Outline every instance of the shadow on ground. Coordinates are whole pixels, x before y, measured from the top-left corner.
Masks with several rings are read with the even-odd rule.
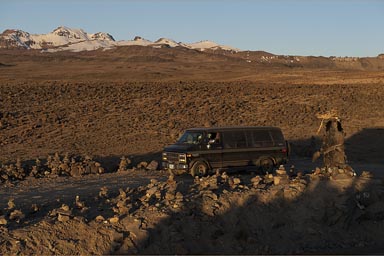
[[[114,248],[108,253],[169,254],[316,254],[340,254],[383,253],[384,218],[383,191],[382,183],[367,177],[361,177],[350,179],[331,180],[313,176],[308,176],[303,179],[292,180],[288,183],[283,185],[261,185],[253,187],[249,183],[249,178],[242,177],[242,183],[250,189],[237,187],[231,188],[223,184],[213,190],[211,186],[201,188],[202,180],[198,189],[189,188],[188,194],[177,190],[185,196],[180,209],[174,209],[162,214],[162,220],[157,223],[148,224],[146,231],[148,235],[136,244],[137,251]],[[215,179],[213,176],[204,179]]]

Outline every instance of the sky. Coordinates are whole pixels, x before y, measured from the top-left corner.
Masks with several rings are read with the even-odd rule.
[[[0,31],[7,29],[20,29],[33,34],[46,34],[60,26],[80,28],[89,33],[106,32],[110,34],[117,40],[132,40],[136,35],[154,41],[162,37],[170,38],[178,42],[191,43],[203,40],[209,40],[243,50],[262,50],[276,54],[308,56],[354,56],[359,57],[370,56],[374,57],[384,52],[384,1],[378,0],[217,0],[63,0],[0,0]]]

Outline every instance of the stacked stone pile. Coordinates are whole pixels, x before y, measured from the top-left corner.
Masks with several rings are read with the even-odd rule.
[[[106,172],[106,169],[102,166],[100,162],[95,161],[91,156],[87,155],[80,157],[71,156],[67,153],[61,156],[57,152],[53,155],[48,155],[45,161],[38,158],[36,158],[33,164],[28,163],[23,163],[19,157],[14,163],[0,164],[0,183],[7,182],[13,182],[23,180],[28,177],[33,177],[37,178],[48,177],[66,176],[79,177],[89,174],[102,174]],[[155,171],[159,170],[159,163],[155,160],[150,161],[148,162],[142,161],[135,166],[132,165],[132,161],[128,157],[122,156],[117,169],[108,170],[111,171],[123,172],[130,171]]]
[[[105,172],[105,170],[98,161],[94,161],[89,155],[82,158],[69,157],[69,154],[65,154],[62,158],[57,152],[55,155],[49,155],[44,163],[44,165],[40,159],[36,159],[34,164],[30,166],[26,164],[23,165],[20,159],[18,158],[15,163],[5,164],[0,164],[0,182],[11,182],[24,179],[29,176],[37,178],[46,177],[69,176],[77,177],[89,174],[101,174]]]

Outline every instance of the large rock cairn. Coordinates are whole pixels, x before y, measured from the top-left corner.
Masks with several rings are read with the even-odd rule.
[[[319,174],[320,173],[326,176],[330,177],[334,179],[351,178],[357,175],[352,168],[347,164],[347,158],[345,153],[344,140],[345,135],[344,130],[341,123],[341,119],[337,116],[335,112],[330,112],[325,114],[319,114],[318,117],[322,119],[318,132],[323,131],[322,145],[319,151],[315,152],[313,156],[313,161],[317,160],[321,156],[323,156],[323,168],[317,168],[315,172]]]

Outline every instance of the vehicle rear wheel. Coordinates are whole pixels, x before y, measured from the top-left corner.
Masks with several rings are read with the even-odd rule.
[[[265,159],[260,160],[260,164],[259,168],[262,174],[271,173],[273,170],[274,164],[272,160],[273,159],[267,158],[263,158]]]
[[[199,161],[197,161],[192,167],[191,172],[191,174],[193,177],[197,176],[201,177],[206,175],[208,171],[208,166],[205,162]]]

